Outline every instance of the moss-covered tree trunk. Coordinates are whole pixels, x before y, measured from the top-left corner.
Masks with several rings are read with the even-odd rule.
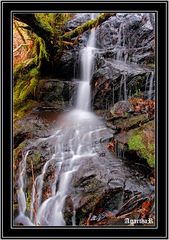
[[[37,20],[34,14],[14,14],[14,19],[17,19],[15,20],[20,21],[28,25],[30,27],[28,28],[32,30],[32,32],[33,32],[43,39],[44,39],[44,41],[48,44],[46,45],[51,45],[50,41],[51,39],[51,32],[48,30],[43,28],[41,24]]]
[[[50,49],[56,48],[54,49],[58,49],[61,44],[59,43],[64,42],[63,47],[67,44],[66,43],[65,41],[70,41],[71,39],[76,37],[80,35],[84,32],[92,28],[97,27],[102,23],[112,16],[116,15],[116,13],[101,13],[96,19],[92,19],[88,21],[80,26],[79,26],[73,30],[65,33],[61,36],[59,36],[59,41],[57,42],[52,40],[56,37],[48,30],[44,28],[41,24],[36,18],[34,14],[15,14],[14,17],[17,20],[27,24],[34,33],[45,41],[47,49],[51,50],[51,52],[54,52]],[[69,44],[71,43],[67,42],[68,45],[71,45]]]
[[[33,55],[33,59],[28,59],[27,63],[22,63],[14,69],[14,80],[15,84],[14,89],[14,101],[15,111],[21,109],[26,103],[28,99],[36,100],[36,97],[34,95],[35,90],[41,76],[48,75],[52,74],[53,70],[58,63],[61,56],[65,48],[69,45],[73,47],[73,45],[78,43],[78,36],[84,32],[92,28],[97,27],[102,23],[115,14],[115,13],[100,13],[96,19],[92,19],[71,31],[65,32],[63,27],[68,19],[65,13],[52,14],[35,14],[31,13],[29,14],[14,14],[14,20],[19,21],[27,25],[21,26],[23,27],[29,30],[29,31],[33,37],[34,46],[32,50]]]
[[[63,40],[71,40],[73,38],[78,36],[84,32],[95,27],[95,28],[98,27],[98,26],[109,18],[117,14],[115,13],[103,13],[99,15],[98,18],[94,19],[92,19],[83,24],[83,25],[76,28],[75,29],[64,34],[62,37]]]

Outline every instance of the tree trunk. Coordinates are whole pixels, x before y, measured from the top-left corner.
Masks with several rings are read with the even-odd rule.
[[[84,32],[95,27],[95,28],[98,27],[98,26],[109,18],[117,14],[115,13],[103,13],[99,15],[98,18],[94,19],[92,19],[83,24],[83,25],[76,28],[66,33],[62,36],[62,39],[66,41],[67,40],[68,42],[68,40],[70,41],[71,39],[80,35]]]
[[[47,44],[47,45],[51,45],[52,35],[51,37],[51,32],[43,28],[36,18],[34,14],[15,14],[14,17],[17,21],[20,21],[27,24],[31,29],[36,34],[43,39],[44,39]],[[117,14],[115,13],[101,13],[96,19],[92,19],[83,24],[83,25],[76,28],[71,31],[65,33],[61,38],[64,41],[70,41],[71,39],[80,35],[84,32],[95,27],[95,28],[98,27],[98,26],[109,18]]]
[[[27,24],[31,29],[31,30],[44,40],[48,45],[52,45],[50,44],[51,36],[51,32],[43,28],[39,22],[37,20],[34,14],[14,14],[14,19],[17,19],[15,20],[20,21]]]

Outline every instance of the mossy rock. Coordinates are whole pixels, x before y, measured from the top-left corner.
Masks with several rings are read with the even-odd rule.
[[[154,120],[150,121],[141,125],[141,126],[127,131],[123,131],[115,135],[115,139],[118,143],[118,146],[122,146],[120,147],[123,151],[123,146],[128,146],[127,148],[125,147],[125,151],[129,152],[136,152],[136,153],[140,159],[145,159],[150,167],[154,167],[155,165],[155,136],[154,131],[155,133],[154,124]]]
[[[133,132],[128,141],[128,144],[129,150],[133,151],[133,150],[138,152],[139,156],[144,159],[146,159],[146,160],[150,167],[154,167],[155,165],[155,148],[154,129],[154,122],[152,121],[144,125],[139,129],[138,130]]]
[[[36,87],[38,84],[38,79],[37,79],[34,77],[33,77],[29,80],[28,78],[28,81],[23,81],[25,80],[19,81],[18,85],[17,83],[14,89],[14,105],[20,104],[22,102],[26,100],[27,100],[27,99],[30,94],[35,95],[34,92],[35,94]]]
[[[28,59],[23,62],[16,65],[14,69],[14,80],[15,82],[20,79],[26,78],[28,73],[30,72],[28,71],[32,71],[30,70],[35,68],[35,62],[33,57],[32,59]]]
[[[26,102],[22,102],[22,103],[15,107],[14,108],[15,112],[14,113],[14,122],[15,122],[19,119],[23,118],[24,117],[29,113],[31,112],[33,108],[37,107],[40,104],[37,101],[33,100],[27,100]],[[14,127],[15,129],[15,126]]]
[[[141,115],[134,116],[130,116],[124,119],[125,118],[120,118],[113,121],[113,124],[118,128],[116,129],[126,130],[137,127],[142,124],[148,121],[148,117],[147,114],[139,114]]]
[[[84,225],[85,221],[88,216],[90,212],[92,212],[95,206],[102,197],[102,193],[96,192],[95,193],[88,195],[86,195],[81,199],[80,206],[76,211],[76,220],[78,225]]]
[[[115,104],[114,105],[110,110],[111,113],[113,117],[118,116],[124,116],[127,112],[132,111],[134,110],[132,104],[129,103],[131,102],[125,101],[120,101]]]

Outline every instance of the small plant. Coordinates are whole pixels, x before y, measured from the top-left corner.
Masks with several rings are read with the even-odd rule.
[[[135,98],[142,98],[143,97],[143,93],[139,90],[141,89],[137,89],[134,95]]]

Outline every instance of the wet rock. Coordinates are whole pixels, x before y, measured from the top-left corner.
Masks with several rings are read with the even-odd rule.
[[[117,116],[123,116],[129,112],[134,111],[134,109],[131,103],[127,101],[120,101],[116,103],[110,110],[110,111],[112,115],[112,116],[116,117],[115,116],[119,117]]]
[[[153,167],[155,163],[155,136],[154,121],[150,121],[146,123],[144,123],[139,127],[134,128],[127,131],[123,131],[115,135],[115,138],[118,150],[117,149],[116,152],[119,156],[119,152],[123,152],[127,158],[128,159],[138,162],[141,162],[146,165],[147,162],[150,167]],[[141,117],[145,118],[144,117],[143,114]],[[145,121],[147,121],[146,118]]]
[[[90,215],[95,209],[100,208],[111,212],[115,214],[120,207],[128,198],[133,191],[138,192],[144,192],[144,188],[146,188],[147,183],[144,177],[138,182],[134,181],[135,177],[136,171],[132,171],[120,160],[111,155],[111,153],[104,148],[102,144],[98,146],[98,154],[100,157],[85,158],[81,159],[81,165],[77,172],[74,175],[72,181],[71,195],[74,200],[74,206],[76,210],[76,220],[77,225],[86,225],[86,222]],[[104,155],[100,154],[104,151]],[[145,192],[149,191],[148,188]],[[140,176],[139,173],[138,171],[138,176]]]
[[[63,78],[69,81],[74,77],[74,69],[75,63],[79,62],[78,61],[79,55],[79,49],[78,47],[72,48],[74,49],[64,51],[57,66],[56,66],[54,74],[59,78]]]
[[[60,80],[61,79],[42,79],[41,78],[40,83],[37,87],[36,91],[38,95],[38,101],[42,102],[51,107],[57,107],[57,104],[62,110],[65,108],[71,105],[73,93],[77,87],[77,83],[71,82],[69,78],[69,81],[64,81],[64,79]]]
[[[72,220],[74,207],[73,206],[73,202],[70,196],[67,196],[65,200],[64,209],[64,214],[63,212],[65,223],[66,221],[66,225],[73,225],[73,224]]]
[[[153,70],[148,67],[149,65],[154,63],[154,15],[150,13],[118,13],[117,15],[110,18],[100,25],[96,30],[97,49],[95,53],[95,66],[92,81],[92,104],[95,109],[108,109],[118,101],[125,99],[125,94],[122,89],[121,96],[119,96],[121,87],[124,88],[122,81],[124,74],[126,75],[127,98],[130,95],[134,95],[138,89],[144,92],[147,76],[146,74]],[[73,78],[79,78],[80,62],[79,63],[80,55],[80,50],[86,46],[87,41],[90,31],[87,31],[78,37],[78,43],[71,48],[65,50],[55,70],[55,76],[65,79],[69,81]],[[90,19],[90,14],[84,14],[77,14],[66,24],[65,29],[69,31]],[[56,98],[56,90],[54,95],[48,94],[48,99]]]
[[[101,25],[99,29],[97,29],[97,39],[99,46],[105,49],[112,48],[112,52],[114,52],[114,55],[117,56],[117,51],[121,51],[122,54],[127,55],[128,60],[138,62],[137,56],[145,53],[150,49],[150,51],[147,55],[147,60],[150,54],[154,55],[153,46],[151,41],[154,37],[154,16],[151,14],[142,13],[128,14],[122,13],[117,15],[110,18]],[[146,59],[139,62],[144,63]]]
[[[154,62],[154,32],[152,15],[140,14],[123,14],[123,13],[109,19],[100,26],[97,30],[97,44],[100,49],[95,54],[95,67],[92,82],[92,102],[95,109],[111,109],[113,115],[121,117],[127,113],[127,119],[121,119],[110,125],[121,130],[131,129],[128,132],[123,132],[116,134],[115,138],[123,147],[127,145],[129,149],[128,153],[134,152],[142,158],[145,158],[151,167],[154,154],[154,130],[152,125],[144,124],[135,129],[132,129],[137,124],[143,123],[146,119],[146,115],[134,116],[128,116],[133,112],[132,105],[127,101],[122,101],[116,104],[119,99],[126,99],[130,94],[133,95],[139,89],[143,90],[147,79],[147,75],[153,70],[146,67],[142,64],[148,64]],[[65,220],[68,226],[73,224],[74,209],[76,213],[76,225],[86,225],[86,222],[93,213],[91,220],[101,222],[105,220],[105,224],[110,225],[119,222],[112,217],[130,197],[132,195],[139,192],[149,194],[151,190],[145,174],[136,168],[137,164],[133,162],[131,167],[127,162],[115,157],[106,147],[106,142],[110,140],[113,134],[103,132],[102,136],[98,140],[97,133],[91,145],[96,148],[96,153],[93,157],[83,154],[78,160],[77,167],[80,162],[80,166],[77,171],[73,173],[63,211]],[[60,81],[56,79],[42,81],[37,90],[37,96],[43,103],[39,112],[44,111],[44,107],[49,110],[54,105],[60,111],[66,107],[70,107],[71,97],[77,87],[70,81],[76,71],[73,67],[79,68],[79,51],[86,46],[89,30],[80,36],[78,44],[74,48],[70,48],[63,53],[54,74],[61,77],[64,81]],[[20,133],[16,131],[16,138],[20,139],[17,143],[15,163],[16,163],[16,170],[22,158],[22,151],[26,147],[21,145],[21,140],[25,140],[24,134],[30,133],[32,139],[36,139],[43,138],[50,136],[51,122],[45,122],[39,115],[35,113],[17,122]],[[28,156],[26,172],[28,177],[27,179],[26,192],[30,195],[33,180],[41,171],[45,163],[48,161],[55,150],[52,146],[56,145],[55,139],[51,139],[38,146],[35,144]],[[54,172],[55,166],[50,165],[44,177],[45,181],[43,192],[43,199],[45,200],[52,195],[51,186],[54,180]],[[68,23],[67,29],[71,30],[87,19],[71,19],[72,22]],[[68,156],[60,170],[64,172],[69,166],[68,161],[70,156],[69,149],[65,148],[65,152],[68,152]],[[56,192],[57,190],[58,182],[57,180],[56,185]],[[115,152],[119,152],[119,145],[118,148]],[[138,63],[142,66],[139,65],[130,63]],[[108,218],[109,212],[111,216]]]
[[[119,130],[124,131],[125,129],[125,131],[135,128],[139,127],[139,126],[144,124],[145,123],[149,121],[148,115],[146,114],[142,114],[137,116],[132,116],[132,115],[127,117],[127,118],[124,119],[124,118],[115,119],[113,122],[113,123],[116,127]]]
[[[65,30],[68,31],[70,31],[79,26],[87,21],[91,19],[90,13],[80,13],[78,14],[78,13],[74,15],[76,16],[72,16],[74,17],[70,20],[69,21],[65,26]]]
[[[131,134],[129,138],[128,144],[130,152],[131,151],[136,151],[138,155],[141,158],[147,159],[146,160],[150,167],[154,167],[155,165],[155,136],[154,123],[155,122],[151,121],[148,123],[143,125],[138,129],[131,133],[129,134]]]
[[[14,149],[18,147],[20,143],[21,143],[25,140],[30,138],[31,137],[29,133],[27,132],[23,132],[19,131],[21,132],[16,132],[18,133],[14,135]]]
[[[92,101],[95,109],[109,109],[115,103],[120,100],[124,100],[138,92],[138,90],[144,92],[146,83],[149,76],[152,70],[148,69],[150,68],[141,67],[135,64],[128,64],[121,61],[114,60],[109,58],[110,59],[105,60],[103,65],[97,67],[97,58],[96,61],[96,68],[93,75],[92,82]]]

